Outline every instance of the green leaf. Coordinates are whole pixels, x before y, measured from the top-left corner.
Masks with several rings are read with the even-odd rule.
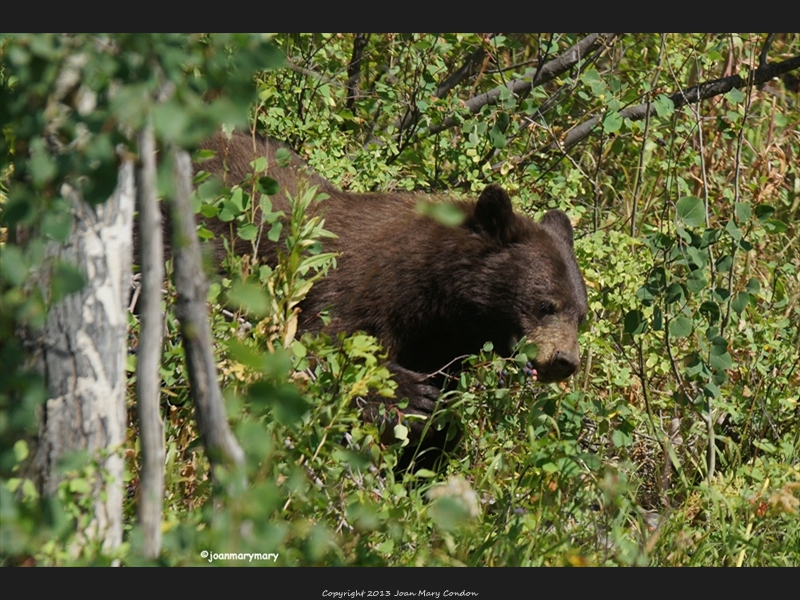
[[[733,220],[729,220],[725,226],[725,230],[735,241],[739,241],[742,237],[742,232]]]
[[[703,201],[697,197],[687,196],[679,199],[676,206],[678,217],[687,227],[698,227],[704,225],[705,221],[705,213]]]
[[[739,292],[732,302],[731,307],[737,314],[741,314],[747,306],[750,301],[750,294],[744,291]]]
[[[195,142],[194,136],[189,133],[192,123],[190,116],[184,106],[179,102],[173,98],[166,102],[157,104],[154,108],[152,114],[152,119],[155,132],[158,138],[174,143],[184,148],[189,143]]]
[[[87,494],[91,492],[91,487],[87,480],[82,478],[76,478],[70,480],[68,485],[70,492],[74,493],[83,494]]]
[[[394,553],[394,541],[391,537],[377,546],[376,551],[380,554],[387,556],[392,556]]]
[[[38,188],[43,187],[55,177],[58,171],[57,164],[50,155],[46,148],[44,140],[39,137],[35,137],[30,143],[30,149],[31,157],[28,163],[33,184]]]
[[[712,296],[714,300],[720,304],[726,302],[730,295],[727,288],[722,287],[716,287],[713,291]]]
[[[753,445],[758,448],[769,454],[772,454],[776,452],[777,448],[773,443],[765,439],[753,441]]]
[[[722,336],[718,336],[711,340],[712,343],[709,354],[709,363],[713,368],[725,370],[731,368],[733,365],[733,361],[731,356],[727,350],[727,342]]]
[[[741,103],[745,98],[744,94],[738,89],[734,88],[725,94],[726,99],[732,103],[737,104]]]
[[[654,102],[653,104],[657,113],[658,117],[669,117],[673,113],[674,109],[674,102],[667,96],[661,93]]]
[[[240,214],[248,203],[242,188],[238,187],[233,190],[227,203],[223,203],[235,214]]]
[[[699,270],[707,265],[708,253],[706,250],[701,250],[693,246],[686,247],[686,254],[689,260],[690,265],[694,265]],[[694,237],[695,241],[699,241],[699,238]]]
[[[67,295],[80,291],[85,286],[85,280],[83,275],[77,266],[64,262],[60,262],[55,268],[51,282],[52,298],[52,302],[55,303],[59,301]]]
[[[66,241],[71,231],[73,219],[70,211],[67,207],[63,207],[60,211],[56,207],[52,207],[49,211],[44,214],[42,218],[42,233],[55,240],[62,243]]]
[[[278,182],[274,179],[270,177],[265,176],[258,179],[258,189],[261,193],[269,195],[273,195],[277,194],[279,190],[279,186]]]
[[[777,219],[769,219],[764,222],[764,227],[767,232],[771,234],[776,234],[785,232],[789,228],[784,222]]]
[[[275,158],[277,163],[279,167],[283,168],[288,167],[291,162],[292,158],[292,152],[285,148],[279,148],[276,152]]]
[[[685,299],[684,287],[677,283],[671,283],[667,288],[665,295],[665,299],[668,304],[670,304],[683,301],[684,297]]]
[[[671,337],[676,338],[685,338],[691,334],[693,326],[693,322],[691,319],[684,316],[677,316],[669,322],[669,332]]]
[[[639,288],[636,293],[636,297],[646,306],[650,306],[655,299],[655,295],[651,290],[651,285],[644,285]]]
[[[0,273],[7,282],[13,285],[18,286],[24,282],[28,275],[29,269],[21,250],[18,246],[10,245],[0,246]]]
[[[709,363],[713,368],[725,370],[730,369],[733,365],[733,361],[731,355],[727,352],[723,352],[725,353],[715,355],[715,354],[710,355],[709,359]]]
[[[216,151],[209,149],[198,149],[194,155],[194,162],[201,163],[206,161],[212,158],[216,155]]]
[[[689,291],[696,294],[706,288],[707,282],[701,269],[692,270],[687,276],[686,281],[686,286]]]
[[[584,84],[589,85],[594,83],[601,82],[600,76],[597,70],[593,68],[589,68],[581,76],[581,80]]]
[[[298,271],[304,274],[311,269],[318,270],[324,267],[333,261],[337,255],[334,253],[322,253],[310,257],[304,258],[298,267]]]
[[[727,254],[722,256],[718,259],[716,263],[717,269],[719,273],[724,273],[730,271],[733,263],[733,259],[731,255]]]
[[[751,216],[751,208],[750,204],[739,202],[735,203],[735,214],[740,224],[749,220]]]
[[[275,221],[267,235],[268,239],[272,242],[277,242],[280,236],[283,226],[281,221]]]
[[[210,204],[204,203],[201,204],[199,213],[204,217],[208,218],[212,218],[217,216],[220,211],[220,207]]]
[[[775,212],[775,208],[769,205],[765,204],[760,204],[755,207],[754,211],[756,216],[758,220],[763,222],[771,216]]]
[[[686,375],[690,377],[694,377],[702,373],[708,373],[704,362],[698,352],[693,352],[688,355],[684,361]]]
[[[256,317],[262,317],[266,315],[270,308],[270,300],[268,294],[259,286],[250,283],[242,282],[233,283],[232,289],[228,292],[228,299],[236,306],[244,309],[248,311]]]
[[[722,230],[717,228],[706,228],[701,235],[701,244],[697,247],[705,248],[717,242],[721,238],[722,234]]]
[[[719,305],[711,301],[704,301],[700,306],[698,310],[707,319],[710,324],[714,324],[718,322],[721,315]]]
[[[517,362],[522,366],[529,361],[534,361],[538,354],[538,348],[537,344],[530,342],[525,338],[522,338],[518,343],[514,350]],[[487,342],[484,346],[484,352],[492,352],[493,347],[491,342]]]
[[[439,475],[435,472],[424,468],[416,471],[414,474],[416,477],[420,478],[433,479]]]
[[[21,462],[25,460],[29,453],[28,443],[24,440],[17,440],[14,444],[13,449],[15,458],[17,462]]]
[[[627,421],[623,420],[620,424],[615,427],[611,435],[612,442],[617,448],[630,446],[633,442],[633,425]]]
[[[438,203],[426,201],[421,201],[417,203],[416,209],[418,213],[429,216],[443,225],[450,227],[455,227],[461,224],[465,218],[463,211],[455,205],[448,202],[444,202]]]
[[[603,120],[603,126],[605,133],[615,133],[621,129],[623,123],[623,119],[619,113],[615,111],[616,112],[611,112],[606,115]]]
[[[489,132],[489,139],[491,143],[494,148],[502,149],[506,146],[507,142],[506,136],[496,126],[491,128]]]
[[[657,331],[661,331],[663,328],[663,315],[662,311],[659,306],[654,306],[653,311],[653,316],[651,320],[653,330]]]
[[[238,237],[244,240],[249,241],[254,240],[258,233],[258,228],[254,225],[250,223],[246,223],[238,227],[237,233]]]
[[[296,357],[300,359],[304,358],[307,354],[307,347],[298,340],[294,340],[291,345],[291,349],[293,353]]]
[[[292,425],[298,423],[309,410],[309,405],[296,387],[290,384],[277,385],[264,381],[253,383],[248,389],[248,399],[252,402],[270,407],[276,420],[283,425]]]
[[[252,173],[264,173],[267,169],[267,160],[266,156],[260,156],[253,160],[250,164]]]
[[[400,441],[407,442],[408,440],[408,433],[409,431],[407,427],[401,424],[396,424],[393,429],[393,434],[395,439]]]
[[[627,313],[624,319],[624,331],[632,336],[641,334],[647,329],[647,322],[642,312],[638,310],[632,310]]]
[[[760,292],[760,284],[758,280],[754,278],[750,278],[746,286],[747,291],[752,294],[756,294]]]

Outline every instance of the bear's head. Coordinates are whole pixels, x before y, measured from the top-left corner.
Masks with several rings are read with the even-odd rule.
[[[496,351],[508,357],[522,337],[537,345],[538,352],[533,362],[540,382],[564,381],[579,369],[578,329],[586,317],[588,306],[585,284],[576,261],[573,244],[573,228],[566,214],[559,210],[549,210],[539,223],[514,212],[508,194],[500,186],[488,185],[482,193],[465,225],[481,237],[485,245],[480,284],[489,295],[487,302],[493,312],[492,341]]]

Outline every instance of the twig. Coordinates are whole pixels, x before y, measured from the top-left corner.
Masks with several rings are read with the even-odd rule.
[[[765,40],[764,45],[760,54],[759,61],[759,68],[767,66],[767,56],[772,43],[774,39],[776,34],[770,33]]]

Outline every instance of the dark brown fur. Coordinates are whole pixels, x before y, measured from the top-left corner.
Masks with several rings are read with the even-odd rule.
[[[253,157],[267,154],[270,174],[288,193],[295,194],[303,178],[331,196],[317,209],[324,214],[326,228],[339,236],[324,242],[326,250],[339,252],[338,266],[312,288],[302,305],[301,331],[318,331],[323,327],[318,315],[327,309],[333,319],[327,331],[364,331],[377,337],[389,354],[389,365],[398,384],[398,399],[409,398],[407,413],[430,415],[440,390],[428,377],[461,356],[476,353],[490,340],[497,352],[507,357],[523,335],[539,346],[535,364],[540,382],[557,381],[570,377],[579,368],[578,327],[587,312],[586,289],[574,256],[572,226],[563,211],[550,210],[539,223],[514,212],[507,193],[497,185],[487,185],[477,202],[456,202],[467,217],[461,226],[449,227],[418,213],[415,194],[360,194],[343,192],[313,172],[294,154],[289,168],[275,167],[277,143],[258,138],[254,149],[252,137],[238,134],[230,140],[219,134],[204,145],[217,151],[216,158],[198,167],[224,177],[230,185],[247,177]],[[260,256],[274,256],[275,248],[263,237]],[[272,200],[277,207],[287,210],[286,198],[281,193]],[[421,425],[412,425],[412,436],[420,437]],[[370,417],[378,414],[374,404],[365,411]],[[249,243],[240,251],[249,251]]]

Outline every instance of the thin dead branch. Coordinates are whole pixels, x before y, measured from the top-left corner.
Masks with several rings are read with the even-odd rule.
[[[190,157],[185,151],[174,149],[173,156],[175,163],[175,192],[170,203],[170,214],[177,300],[175,306],[175,313],[180,323],[191,391],[199,430],[212,465],[240,466],[244,465],[244,454],[229,426],[218,381],[206,305],[208,283],[202,269],[200,247],[193,217],[191,198],[191,184],[192,170]]]
[[[359,89],[359,83],[361,76],[361,65],[364,49],[369,40],[370,34],[357,33],[354,40],[352,56],[348,66],[347,98],[346,105],[349,110],[353,111],[355,107],[355,103],[360,96]]]
[[[164,490],[164,467],[165,451],[164,426],[160,413],[160,395],[161,379],[159,373],[163,335],[163,315],[161,307],[164,266],[161,215],[156,192],[156,151],[152,124],[139,135],[140,162],[137,190],[139,251],[141,265],[141,302],[139,306],[141,321],[137,367],[137,406],[142,458],[139,489],[139,516],[144,538],[143,554],[147,558],[157,558],[161,551],[161,530]]]

